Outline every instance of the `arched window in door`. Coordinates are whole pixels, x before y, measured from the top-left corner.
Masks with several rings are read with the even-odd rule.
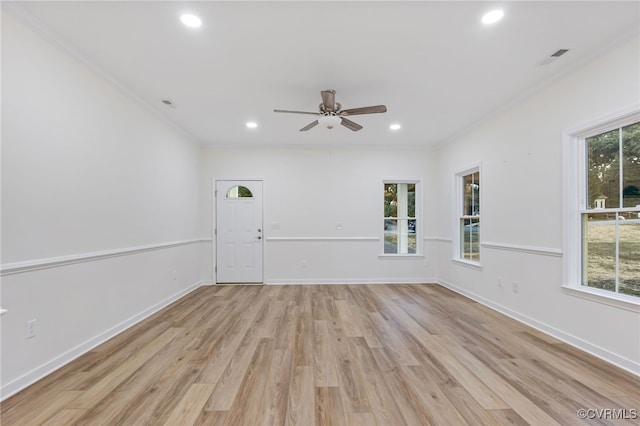
[[[227,198],[253,198],[253,194],[252,193],[248,188],[243,186],[238,185],[233,187],[227,192],[226,197]]]

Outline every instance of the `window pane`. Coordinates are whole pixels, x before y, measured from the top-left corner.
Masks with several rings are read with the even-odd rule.
[[[384,184],[384,217],[397,217],[397,196],[398,184]]]
[[[618,220],[619,250],[619,292],[625,294],[640,296],[640,209],[638,212],[624,213],[625,220]]]
[[[464,176],[463,181],[463,215],[471,216],[480,215],[480,193],[479,172],[475,172],[475,173]]]
[[[415,233],[411,234],[411,232],[408,236],[408,240],[407,253],[410,254],[415,254],[416,252],[416,235]]]
[[[623,170],[623,207],[631,207],[640,206],[640,122],[635,124],[622,128]]]
[[[586,146],[588,158],[587,164],[588,174],[587,178],[588,186],[588,193],[587,208],[591,209],[598,208],[619,208],[620,181],[619,152],[619,129],[611,131],[586,139]]]
[[[399,240],[398,247],[398,253],[402,254],[411,253],[416,253],[416,243],[415,224],[415,220],[402,219],[398,221],[398,236]],[[411,223],[413,223],[414,229],[412,231],[411,227]]]
[[[384,253],[398,253],[398,231],[397,220],[391,219],[384,219]]]
[[[584,261],[583,280],[583,285],[598,288],[615,291],[616,271],[616,215],[612,213],[591,213],[593,214],[583,215],[583,257]]]
[[[416,185],[414,184],[406,184],[407,186],[407,190],[408,212],[408,217],[415,217],[415,209],[416,189]]]
[[[479,261],[479,250],[480,246],[479,241],[480,224],[479,219],[471,218],[461,219],[461,245],[460,243],[461,250],[460,257],[464,259],[475,261]]]
[[[252,198],[253,196],[250,190],[247,188],[243,186],[235,186],[229,190],[226,195],[226,198]]]

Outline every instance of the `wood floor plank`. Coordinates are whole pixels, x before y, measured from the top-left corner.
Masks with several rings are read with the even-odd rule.
[[[101,408],[100,412],[107,413],[103,419],[109,419],[112,424],[162,424],[183,396],[185,392],[195,380],[195,375],[186,373],[190,370],[188,363],[170,369],[168,373],[163,374],[159,380],[142,392],[132,394],[131,398],[119,404],[112,404]],[[95,406],[92,410],[88,410],[82,420],[92,417],[97,420],[94,414],[99,406]],[[168,374],[176,375],[171,379],[167,379]],[[94,422],[85,422],[85,424],[96,423]]]
[[[320,426],[344,426],[347,424],[339,389],[338,387],[315,387],[315,425]]]
[[[542,424],[550,426],[555,425],[559,426],[560,424],[536,404],[521,393],[513,386],[463,348],[448,336],[435,336],[435,339],[448,348],[451,354],[470,367],[475,375],[488,387],[494,392],[525,420],[532,424]]]
[[[316,320],[314,323],[314,346],[317,350],[314,354],[314,369],[315,385],[318,387],[339,387],[336,368],[336,362],[331,345],[331,337],[329,333],[328,325],[326,320]]]
[[[374,348],[379,348],[384,347],[378,338],[374,322],[370,314],[374,312],[369,312],[365,313],[363,312],[360,318],[360,328],[365,339],[369,347]]]
[[[399,370],[382,374],[382,384],[389,389],[391,394],[399,408],[401,414],[404,419],[404,424],[411,425],[431,425],[436,424],[433,416],[424,404],[419,394],[412,388]]]
[[[414,356],[407,348],[398,337],[396,333],[382,316],[378,313],[369,313],[376,331],[377,340],[381,342],[383,347],[389,352],[393,354],[393,359],[398,362],[398,364],[407,366],[412,365],[419,365],[419,361]]]
[[[303,302],[301,309],[298,309],[298,315],[296,321],[295,335],[293,345],[292,362],[294,366],[312,366],[313,364],[314,353],[313,338],[314,333],[313,328],[313,320],[311,314],[311,305],[310,300]]]
[[[465,420],[466,423],[470,425],[499,426],[499,422],[490,413],[491,410],[485,410],[469,393],[464,387],[457,385],[453,385],[449,383],[446,383],[441,386],[442,391],[447,397],[458,412]]]
[[[256,351],[259,343],[257,337],[247,336],[234,354],[230,356],[230,360],[222,374],[218,376],[215,389],[206,407],[206,410],[223,411],[229,410],[234,400]]]
[[[354,361],[362,372],[363,386],[367,394],[372,412],[377,424],[382,425],[389,425],[404,424],[404,420],[399,408],[392,395],[390,388],[384,384],[383,376],[383,372],[376,360],[373,351],[380,351],[380,348],[370,348],[364,339],[356,337],[349,339],[350,346],[354,355]],[[398,366],[394,366],[392,369],[383,371],[393,371]]]
[[[122,364],[117,368],[108,374],[101,380],[77,398],[69,408],[92,408],[95,404],[119,385],[129,376],[135,372],[141,365],[154,355],[184,330],[177,328],[170,328],[127,360],[127,362]]]
[[[289,426],[302,426],[313,425],[315,421],[315,389],[313,368],[309,366],[297,366],[293,369],[287,401],[287,410],[285,424]]]
[[[201,411],[199,417],[195,420],[194,426],[224,426],[226,422],[227,411]]]
[[[512,409],[503,409],[501,410],[490,410],[490,415],[501,425],[527,426],[531,425],[520,416]]]
[[[604,363],[592,356],[575,348],[571,348],[567,344],[557,341],[551,344],[537,337],[532,333],[527,332],[518,334],[531,342],[532,342],[530,355],[534,354],[558,367],[574,377],[579,377],[579,381],[601,393],[623,397],[638,390],[638,384],[624,380],[618,379],[626,376],[626,372],[612,365]],[[590,359],[586,363],[585,359]]]
[[[256,318],[261,316],[266,307],[264,302],[245,305],[240,305],[237,309],[244,309],[243,315],[228,315],[221,325],[215,328],[216,332],[200,351],[205,367],[201,375],[198,379],[199,382],[217,384],[239,347],[244,343],[244,350],[246,350],[248,345],[252,345],[251,338],[247,339],[247,334],[255,334],[255,329],[254,325]]]
[[[463,425],[468,424],[462,415],[456,409],[444,393],[438,384],[430,379],[429,375],[422,369],[410,366],[402,368],[400,372],[403,376],[404,380],[411,386],[420,397],[423,404],[431,415],[433,424],[444,425],[454,424],[459,425]]]
[[[584,407],[600,407],[621,408],[618,403],[602,398],[590,401],[582,395],[571,393],[571,385],[563,381],[551,380],[538,370],[536,374],[531,374],[525,360],[519,362],[515,360],[500,360],[495,365],[495,371],[506,380],[523,395],[537,405],[557,421],[565,426],[582,424],[584,420],[577,418],[566,418],[566,407],[572,407],[575,412]]]
[[[48,420],[42,423],[32,423],[37,424],[44,426],[60,426],[74,424],[83,416],[86,411],[85,409],[62,409],[56,413],[56,415],[52,417]],[[26,422],[23,424],[31,424]]]
[[[50,403],[42,402],[41,410],[31,410],[24,415],[17,419],[11,415],[11,411],[7,413],[3,412],[2,421],[6,424],[11,424],[20,422],[26,424],[32,424],[37,425],[45,423],[55,417],[59,411],[67,409],[67,407],[83,393],[82,391],[63,391],[58,394],[56,399]],[[73,414],[77,415],[85,410],[76,410]],[[67,413],[64,418],[66,418],[72,413]],[[60,420],[56,420],[56,422],[60,422]]]
[[[282,317],[282,323],[276,327],[277,333],[275,337],[277,349],[293,349],[296,341],[296,330],[298,323],[299,312],[298,312],[299,308],[294,304],[290,304],[284,308],[284,313]]]
[[[160,419],[168,416],[181,397],[195,381],[199,370],[203,368],[194,360],[196,352],[185,349],[193,339],[192,335],[185,333],[175,339],[139,368],[103,400],[85,413],[81,421],[87,424],[96,423],[121,424],[129,422],[136,423],[161,423]]]
[[[336,369],[343,407],[346,412],[354,412],[359,413],[372,411],[364,381],[363,374],[359,364],[355,362],[348,340],[358,336],[350,337],[346,336],[343,329],[330,330],[331,337],[333,340],[332,344],[334,355],[336,362]]]
[[[182,372],[181,365],[186,363],[181,354],[191,354],[185,349],[194,338],[193,333],[185,333],[179,335],[173,340],[171,345],[165,345],[152,357],[144,363],[122,382],[100,402],[87,410],[81,421],[88,424],[94,423],[101,424],[107,423],[114,424],[121,423],[124,419],[128,419],[143,407],[148,408],[149,404],[161,397],[163,393],[170,386],[164,386],[160,390],[158,383],[160,377],[164,376],[179,377],[180,379],[171,381],[172,386],[183,381],[186,376]]]
[[[345,300],[337,300],[336,305],[343,328],[346,336],[353,337],[364,336],[361,330],[357,319],[359,311],[357,307],[351,305]]]
[[[425,347],[440,360],[442,364],[451,375],[468,390],[471,395],[486,409],[493,409],[508,408],[507,404],[485,384],[479,379],[466,367],[464,363],[451,356],[451,352],[436,339],[437,336],[432,336],[391,300],[387,300],[386,306],[398,321],[404,324],[406,331],[421,341]]]
[[[198,383],[192,385],[184,396],[179,402],[169,417],[164,424],[165,426],[184,425],[192,425],[196,421],[214,389],[214,385],[210,384],[202,384]]]
[[[640,408],[640,378],[440,286],[403,284],[399,285],[208,286],[198,289],[0,404],[0,420],[4,426],[53,425],[300,425],[350,424],[355,425],[505,425],[583,425],[577,409],[631,410]],[[586,424],[620,424],[612,419],[587,419]],[[640,419],[625,419],[624,424],[640,425]]]
[[[287,405],[292,371],[292,362],[291,349],[275,349],[268,371],[267,380],[263,394],[257,407],[256,424],[273,425],[284,425],[286,418]]]
[[[260,338],[257,345],[255,352],[247,368],[241,384],[238,389],[234,394],[234,398],[230,407],[226,420],[227,425],[254,425],[258,424],[258,409],[262,400],[264,395],[268,392],[267,386],[269,377],[269,370],[275,351],[275,340],[268,338]]]

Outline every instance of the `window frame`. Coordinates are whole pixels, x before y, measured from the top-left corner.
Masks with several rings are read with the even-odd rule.
[[[383,196],[384,194],[384,187],[388,184],[411,184],[415,185],[415,209],[414,216],[416,223],[415,230],[416,248],[415,253],[385,253],[384,244],[385,246],[385,236],[384,221],[391,218],[385,216],[384,206],[383,206],[381,215],[382,219],[381,236],[381,253],[378,257],[391,258],[424,258],[423,249],[423,233],[424,221],[422,217],[422,179],[382,179]]]
[[[640,103],[590,121],[563,132],[563,280],[562,287],[565,292],[572,295],[605,304],[633,311],[640,312],[640,297],[587,286],[582,284],[584,263],[583,252],[583,215],[598,210],[587,207],[588,182],[587,178],[588,170],[588,160],[585,140],[590,137],[635,123],[640,121]],[[619,208],[615,211],[635,211],[636,207],[628,208]]]
[[[464,264],[480,268],[482,267],[481,258],[482,260],[482,237],[478,238],[478,261],[462,257],[462,236],[464,232],[462,222],[466,219],[476,219],[479,227],[481,227],[482,198],[480,196],[479,207],[479,215],[466,215],[464,211],[464,200],[465,194],[463,189],[465,177],[478,173],[480,184],[482,188],[482,164],[478,163],[465,168],[455,173],[454,180],[455,189],[453,234],[454,238],[452,260]]]

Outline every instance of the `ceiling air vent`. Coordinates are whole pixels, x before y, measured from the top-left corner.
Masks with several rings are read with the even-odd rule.
[[[171,99],[162,99],[161,102],[167,106],[171,108],[175,108],[176,107],[174,103]]]
[[[540,62],[540,65],[547,65],[555,61],[562,56],[568,52],[569,52],[569,49],[559,49],[553,53]]]

